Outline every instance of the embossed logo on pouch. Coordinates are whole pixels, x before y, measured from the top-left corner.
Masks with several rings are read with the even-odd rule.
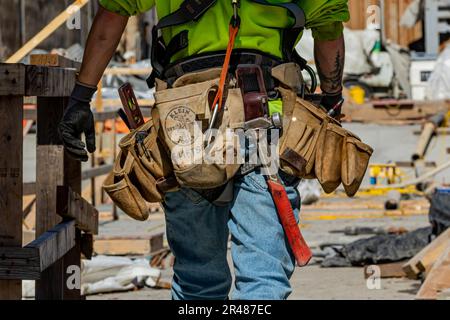
[[[186,106],[180,106],[175,108],[166,116],[165,123],[166,134],[173,143],[177,145],[181,145],[186,146],[191,145],[194,141],[194,127],[196,124],[196,117],[195,112]]]

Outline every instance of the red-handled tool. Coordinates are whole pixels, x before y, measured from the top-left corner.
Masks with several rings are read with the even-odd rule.
[[[286,190],[278,174],[270,174],[266,176],[267,184],[277,210],[278,215],[283,228],[298,265],[301,267],[306,266],[312,257],[312,253],[302,235],[296,220],[293,209]],[[270,162],[268,159],[267,154],[263,148],[263,144],[259,143],[259,155],[262,163],[267,166]],[[272,118],[272,123],[273,127],[278,128],[282,126],[282,121],[276,121]],[[277,119],[278,115],[274,118]]]
[[[289,199],[285,188],[280,181],[278,177],[274,180],[275,176],[271,176],[267,181],[268,187],[274,201],[282,225],[285,233],[298,265],[302,267],[308,264],[312,257],[311,251],[303,237],[295,217],[294,212]]]

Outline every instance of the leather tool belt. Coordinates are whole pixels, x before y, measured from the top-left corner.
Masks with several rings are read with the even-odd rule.
[[[152,111],[152,119],[142,126],[122,139],[120,145],[121,152],[116,160],[114,170],[104,183],[105,190],[119,207],[132,217],[139,220],[145,220],[148,216],[148,202],[163,202],[165,193],[177,190],[181,186],[191,188],[217,197],[234,176],[240,172],[241,165],[232,160],[219,163],[205,161],[197,147],[213,158],[216,154],[226,160],[228,156],[235,157],[241,150],[240,141],[235,141],[230,147],[221,139],[214,140],[204,149],[203,137],[197,133],[204,133],[211,118],[210,104],[218,85],[221,68],[215,68],[197,72],[187,73],[176,79],[173,84],[157,79],[155,98],[155,105]],[[271,78],[283,104],[283,126],[279,149],[280,167],[285,173],[299,178],[318,179],[326,193],[333,192],[342,183],[348,196],[352,196],[357,192],[363,179],[373,150],[319,107],[297,96],[298,88],[303,82],[300,67],[294,63],[284,63],[271,68]],[[225,137],[227,129],[246,129],[243,94],[235,79],[230,77],[225,95],[224,106],[218,117],[215,129]]]

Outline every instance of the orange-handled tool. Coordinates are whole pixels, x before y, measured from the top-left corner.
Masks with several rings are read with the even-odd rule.
[[[302,235],[299,227],[295,218],[294,212],[289,199],[285,188],[282,184],[278,177],[277,177],[273,176],[267,179],[268,188],[273,198],[283,228],[298,265],[302,267],[308,264],[312,257],[311,251]]]

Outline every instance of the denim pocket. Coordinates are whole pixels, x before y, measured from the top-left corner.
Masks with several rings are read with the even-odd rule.
[[[266,179],[262,174],[256,173],[252,173],[250,174],[249,174],[243,178],[245,180],[252,186],[259,190],[264,191],[268,190],[268,185],[267,187]]]

